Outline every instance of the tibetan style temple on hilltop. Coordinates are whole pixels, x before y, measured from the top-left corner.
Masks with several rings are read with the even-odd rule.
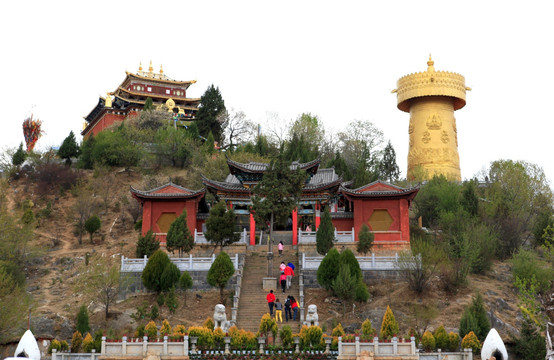
[[[337,231],[352,231],[352,236],[357,242],[357,236],[363,224],[367,224],[375,236],[375,245],[382,247],[401,247],[409,245],[409,208],[419,189],[415,188],[406,189],[379,181],[354,189],[350,188],[350,183],[344,183],[333,169],[319,169],[319,159],[306,163],[293,162],[290,167],[292,171],[298,168],[305,170],[309,176],[297,208],[291,213],[288,230],[292,231],[292,244],[297,245],[299,241],[299,232],[309,226],[314,231],[319,227],[321,211],[328,207],[331,213],[332,222]],[[256,231],[264,228],[265,224],[256,224],[251,209],[251,188],[261,180],[269,164],[252,162],[244,164],[227,159],[230,173],[224,181],[217,181],[203,178],[205,189],[193,191],[171,183],[148,191],[142,191],[132,188],[131,193],[143,206],[142,234],[151,229],[162,243],[172,221],[186,208],[188,228],[193,232],[202,232],[208,208],[204,198],[206,190],[213,194],[217,200],[224,200],[228,208],[232,208],[237,216],[237,229],[248,233],[249,245],[256,245]]]
[[[92,134],[96,134],[118,121],[124,120],[127,116],[136,114],[143,108],[147,98],[151,98],[154,108],[165,109],[181,120],[186,122],[194,120],[201,98],[187,98],[186,93],[190,85],[197,81],[176,81],[165,75],[161,66],[159,73],[154,73],[151,62],[148,71],[143,71],[140,65],[137,74],[126,72],[125,78],[115,91],[107,93],[106,98],[100,97],[96,106],[85,118],[84,130],[80,133],[85,139]]]

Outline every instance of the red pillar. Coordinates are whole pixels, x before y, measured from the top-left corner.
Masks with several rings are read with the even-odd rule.
[[[293,245],[297,245],[298,243],[298,225],[297,212],[297,208],[294,208],[292,214],[292,222],[293,240],[292,238]]]
[[[316,232],[320,224],[320,204],[318,201],[316,204],[315,222],[315,230]]]
[[[250,245],[255,245],[255,235],[256,237],[255,228],[255,222],[254,217],[252,213],[250,213]]]

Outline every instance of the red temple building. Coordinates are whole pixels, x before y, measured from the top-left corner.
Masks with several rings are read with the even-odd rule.
[[[107,93],[106,97],[99,97],[98,103],[94,108],[85,118],[84,130],[80,133],[85,139],[92,134],[96,135],[116,122],[124,120],[127,116],[135,115],[143,108],[147,98],[152,98],[153,108],[164,109],[174,114],[174,118],[186,125],[194,119],[200,102],[200,98],[186,98],[187,89],[197,81],[176,81],[165,75],[161,66],[159,73],[154,73],[151,62],[148,71],[143,71],[141,64],[137,73],[126,72],[126,77],[115,91]]]
[[[409,208],[419,189],[415,188],[406,189],[379,181],[354,189],[350,188],[350,183],[344,183],[333,169],[319,169],[320,163],[318,159],[307,163],[293,162],[290,166],[291,170],[303,169],[309,177],[303,189],[298,207],[291,213],[289,222],[291,226],[282,230],[290,230],[292,234],[292,245],[296,245],[307,239],[315,240],[314,233],[319,226],[321,213],[327,206],[330,210],[332,221],[337,233],[349,233],[350,242],[358,240],[357,235],[365,223],[375,235],[374,243],[375,249],[401,249],[409,246]],[[260,181],[268,167],[267,163],[239,163],[227,158],[230,173],[224,181],[219,181],[203,178],[205,190],[192,191],[170,183],[161,187],[147,191],[131,190],[133,196],[139,200],[143,206],[143,234],[152,229],[163,242],[171,222],[186,208],[190,231],[202,232],[202,227],[208,215],[206,202],[203,200],[206,190],[213,194],[216,199],[225,201],[229,209],[233,209],[237,217],[237,231],[248,232],[248,243],[255,246],[256,231],[263,228],[266,224],[256,224],[250,210],[252,203],[250,189]],[[308,225],[313,231],[305,231]]]

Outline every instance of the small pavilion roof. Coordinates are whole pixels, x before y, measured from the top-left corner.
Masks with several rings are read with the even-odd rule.
[[[158,199],[162,198],[169,199],[178,199],[193,198],[205,195],[205,189],[195,190],[191,190],[180,186],[176,184],[174,184],[170,181],[169,183],[163,185],[147,191],[142,191],[130,186],[130,190],[133,196],[140,199]]]
[[[378,180],[355,189],[351,189],[344,186],[344,184],[340,186],[339,191],[340,192],[349,197],[360,198],[407,198],[410,202],[416,196],[420,187],[404,188]]]

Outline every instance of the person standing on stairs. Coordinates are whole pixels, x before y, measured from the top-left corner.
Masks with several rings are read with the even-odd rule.
[[[280,241],[278,245],[279,258],[280,257],[282,257],[282,253],[283,253],[284,246],[282,241]]]
[[[294,275],[294,271],[292,266],[291,268],[292,263],[290,263],[286,266],[285,270],[286,280],[287,289],[289,289],[291,285],[292,278]]]
[[[270,290],[270,294],[269,292],[266,297],[268,303],[269,311],[270,316],[273,316],[273,309],[275,302],[275,295],[273,294],[273,290]]]
[[[287,279],[286,281],[286,276],[284,272],[285,271],[281,271],[280,278],[280,283],[282,290],[283,293],[285,293],[286,285]]]
[[[275,319],[277,323],[280,319],[281,324],[283,322],[282,317],[282,303],[280,303],[279,299],[276,299],[275,304],[275,309],[276,315]]]
[[[289,296],[291,304],[291,308],[293,312],[293,320],[296,321],[298,314],[298,304],[294,297],[293,296]]]
[[[287,323],[290,318],[292,321],[291,304],[290,296],[288,296],[284,304],[285,310],[285,318]]]

